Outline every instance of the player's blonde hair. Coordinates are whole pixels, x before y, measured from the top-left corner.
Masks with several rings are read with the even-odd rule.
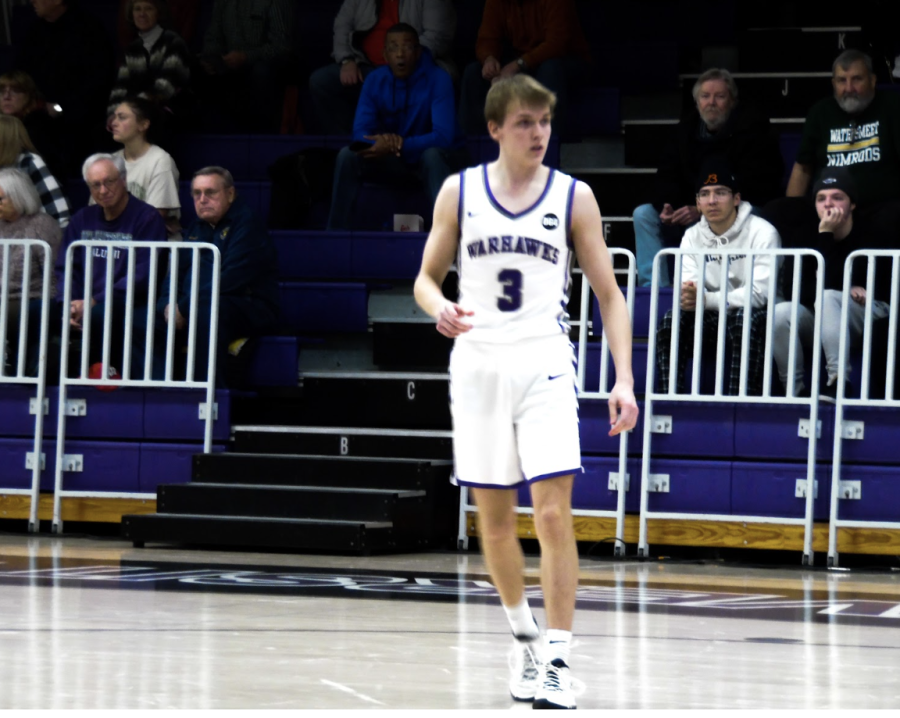
[[[524,73],[519,73],[510,77],[502,79],[493,84],[488,93],[485,104],[485,118],[487,122],[493,122],[502,125],[512,104],[517,101],[524,107],[532,108],[539,107],[548,107],[552,115],[555,109],[557,98],[555,93],[551,91],[532,77]]]

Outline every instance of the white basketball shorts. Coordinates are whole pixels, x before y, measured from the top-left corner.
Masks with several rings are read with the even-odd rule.
[[[525,481],[530,482],[582,472],[578,420],[574,349],[566,336],[525,341],[510,345],[456,341],[450,360],[450,390],[455,470],[454,482],[459,485],[490,488],[512,488]]]

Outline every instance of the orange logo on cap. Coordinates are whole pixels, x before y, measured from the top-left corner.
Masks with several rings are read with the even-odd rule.
[[[718,179],[717,174],[710,174],[703,184],[706,185],[713,185],[718,184]]]

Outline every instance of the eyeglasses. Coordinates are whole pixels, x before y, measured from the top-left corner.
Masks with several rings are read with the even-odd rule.
[[[713,191],[707,190],[701,190],[697,195],[698,200],[703,201],[709,201],[714,197],[718,200],[726,200],[733,194],[731,190],[725,189],[717,189]]]
[[[116,178],[103,180],[102,182],[96,182],[86,183],[91,192],[99,191],[103,187],[109,190],[113,189],[120,181],[119,177]]]

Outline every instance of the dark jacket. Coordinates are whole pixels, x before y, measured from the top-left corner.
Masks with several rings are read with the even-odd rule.
[[[695,105],[678,125],[674,142],[670,145],[659,166],[653,205],[659,211],[666,202],[676,208],[696,204],[695,182],[703,163],[710,156],[725,156],[740,186],[741,198],[758,207],[783,194],[782,187],[784,166],[777,140],[771,132],[768,118],[749,107],[739,103],[735,107],[726,125],[708,140],[702,139],[700,133],[701,119]]]
[[[253,298],[263,302],[277,315],[278,307],[277,257],[275,247],[265,227],[244,200],[238,197],[215,228],[198,217],[183,234],[187,242],[203,242],[213,244],[221,251],[220,275],[220,298],[228,296]],[[190,250],[182,250],[179,260],[178,295],[178,309],[185,318],[189,318],[192,281]],[[201,303],[208,303],[212,287],[213,258],[211,252],[200,252],[199,282],[201,289],[198,297]],[[169,302],[169,288],[172,274],[168,274],[156,307],[161,314]]]
[[[835,241],[833,232],[818,232],[813,241],[807,242],[808,247],[783,245],[790,249],[807,248],[817,250],[823,255],[824,263],[823,289],[842,290],[846,258],[854,251],[869,249],[874,250],[891,248],[885,238],[872,234],[858,214],[854,214],[854,227],[844,239]],[[804,257],[802,265],[800,303],[810,309],[814,309],[816,282],[816,261],[810,257]],[[883,301],[890,301],[891,259],[877,259],[876,264],[874,298]],[[851,271],[851,286],[867,287],[867,261],[859,259],[853,263]],[[792,296],[793,276],[793,259],[786,259],[782,268],[781,284],[785,299],[789,300]]]
[[[464,146],[464,138],[457,124],[453,85],[450,76],[442,69],[436,66],[428,49],[423,47],[419,62],[413,74],[405,80],[395,78],[389,66],[383,66],[373,71],[365,80],[355,115],[353,141],[372,142],[364,136],[385,133],[397,134],[404,139],[401,157],[408,163],[416,163],[425,150],[431,147],[447,148]]]

